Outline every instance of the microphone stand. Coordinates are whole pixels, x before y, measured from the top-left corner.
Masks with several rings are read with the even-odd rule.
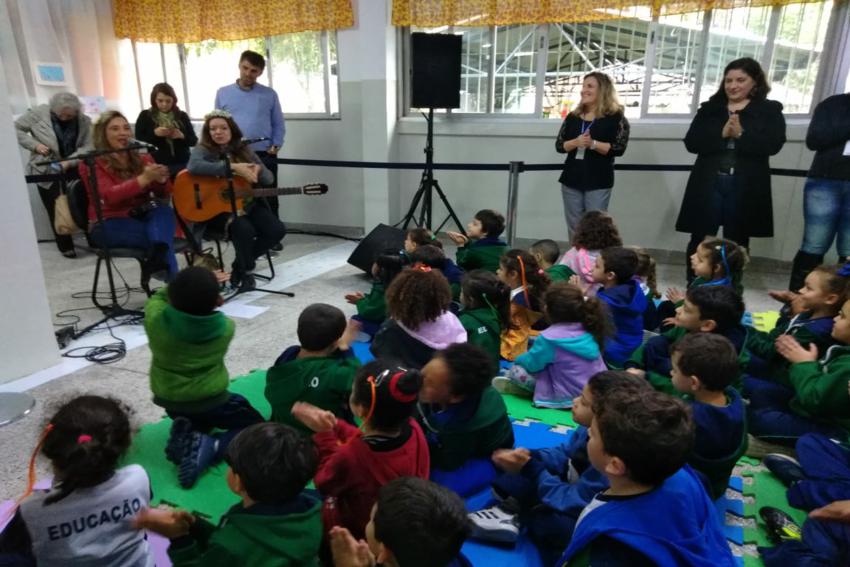
[[[238,218],[238,208],[235,191],[233,183],[233,174],[232,165],[227,150],[220,152],[220,158],[224,162],[225,170],[225,176],[227,183],[227,190],[231,207],[232,222],[236,222]],[[233,293],[225,298],[225,302],[229,301],[241,294],[255,291],[291,297],[296,295],[291,292],[272,290],[257,288],[248,289],[240,285],[240,287]],[[242,274],[246,273],[245,267],[237,253],[237,264]],[[258,202],[255,206],[261,206]]]
[[[38,162],[34,165],[47,165],[69,161],[80,160],[87,164],[89,175],[89,181],[97,222],[101,227],[104,241],[103,246],[99,247],[105,261],[111,301],[110,305],[101,305],[96,298],[96,289],[92,294],[92,302],[104,314],[103,318],[72,335],[74,340],[82,336],[111,319],[128,316],[144,317],[143,311],[126,309],[118,303],[112,268],[112,261],[107,226],[104,222],[100,194],[95,169],[96,165],[95,160],[98,156],[145,149],[142,145],[131,145],[125,148],[101,150],[94,150],[67,158]]]

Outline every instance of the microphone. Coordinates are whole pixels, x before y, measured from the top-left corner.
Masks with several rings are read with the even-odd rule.
[[[130,145],[139,146],[143,147],[151,151],[157,151],[158,147],[152,144],[132,138],[130,138],[129,141]]]
[[[268,137],[255,137],[253,138],[243,138],[241,142],[242,145],[250,145],[261,141],[265,141],[271,139]]]

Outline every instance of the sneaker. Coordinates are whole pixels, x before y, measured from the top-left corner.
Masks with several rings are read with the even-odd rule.
[[[278,242],[278,243],[270,247],[270,250],[276,252],[280,252],[283,250],[283,246],[282,242]]]
[[[524,388],[506,377],[502,376],[498,376],[492,379],[492,387],[502,394],[509,394],[524,397],[532,397],[533,392]]]
[[[765,467],[787,486],[791,486],[795,482],[803,480],[807,478],[799,462],[795,459],[787,455],[779,453],[772,453],[764,456],[763,463]]]
[[[791,456],[796,456],[794,448],[790,446],[781,445],[760,439],[748,433],[748,446],[745,454],[749,457],[757,459],[762,459],[768,455],[778,453],[785,454]]]
[[[206,468],[213,464],[218,446],[218,440],[208,435],[199,432],[193,431],[189,436],[184,454],[179,464],[178,475],[178,480],[181,486],[187,489],[192,487]]]
[[[787,541],[801,540],[801,529],[788,514],[777,508],[766,506],[759,509],[759,514],[766,525],[770,539],[777,544]]]
[[[184,456],[190,435],[192,432],[193,428],[190,420],[184,417],[178,417],[173,420],[168,440],[165,449],[165,453],[167,460],[175,464],[179,465]]]
[[[473,526],[471,537],[485,541],[504,544],[516,544],[519,534],[519,524],[517,515],[507,512],[498,505],[468,514],[468,516]]]

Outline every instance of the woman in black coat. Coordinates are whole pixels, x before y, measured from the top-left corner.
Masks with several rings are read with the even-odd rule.
[[[151,108],[143,110],[139,115],[135,124],[135,135],[137,139],[158,147],[151,154],[157,164],[167,165],[172,179],[185,167],[189,159],[190,149],[197,144],[198,139],[187,114],[177,107],[177,98],[174,90],[168,83],[158,83],[153,88],[150,96]]]
[[[751,237],[771,237],[773,233],[773,219],[769,157],[778,153],[786,141],[784,120],[781,103],[765,99],[769,90],[764,73],[758,62],[750,58],[740,58],[729,63],[724,70],[724,81],[716,93],[700,107],[684,139],[687,150],[698,155],[689,179],[676,225],[676,231],[692,233],[686,256],[694,254],[699,244],[707,235],[715,235],[723,225],[723,236],[747,248]],[[687,260],[688,283],[695,277]]]

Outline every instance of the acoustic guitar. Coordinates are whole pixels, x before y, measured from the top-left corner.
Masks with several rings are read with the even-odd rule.
[[[173,205],[180,216],[185,220],[191,222],[204,222],[222,213],[232,212],[228,179],[209,176],[195,176],[184,170],[176,176],[173,186]],[[242,177],[234,176],[233,181],[237,209],[242,210],[246,198],[279,195],[324,195],[329,190],[326,184],[317,183],[296,187],[268,188],[253,188],[250,182]]]

